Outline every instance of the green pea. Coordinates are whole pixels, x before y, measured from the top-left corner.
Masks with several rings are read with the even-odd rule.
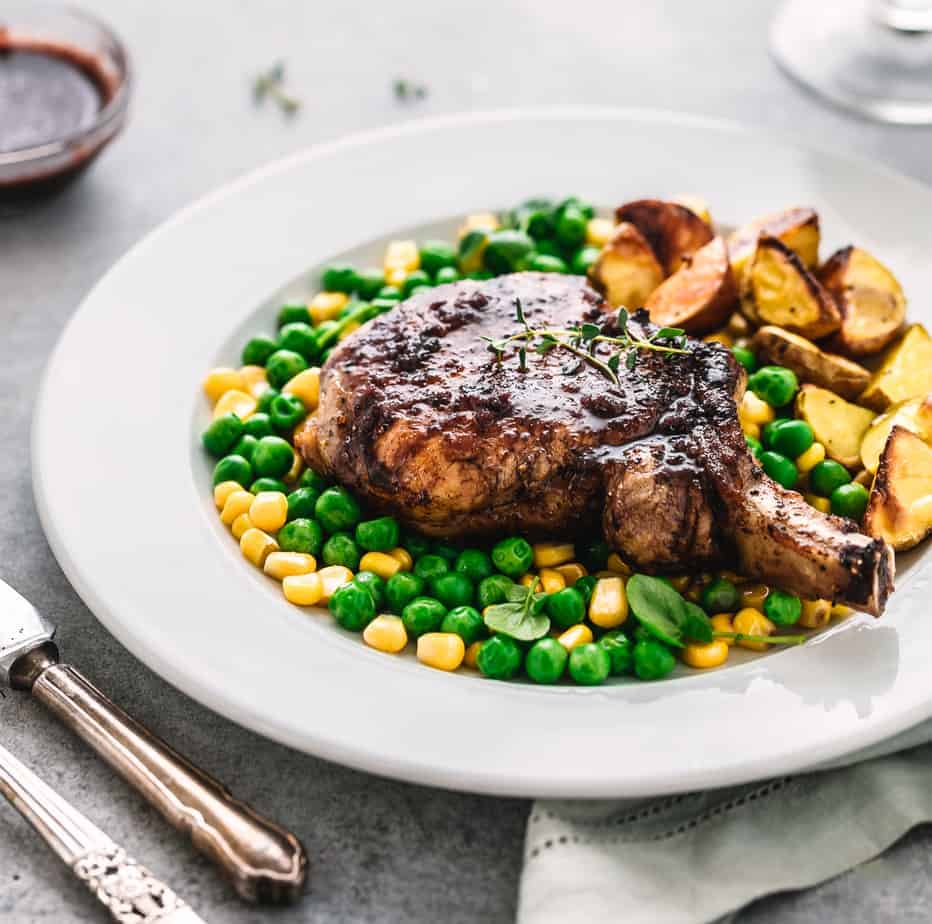
[[[338,486],[328,488],[322,492],[315,506],[316,519],[326,531],[331,533],[353,528],[359,521],[361,517],[361,512],[358,502],[346,489]]]
[[[749,374],[754,372],[757,368],[757,360],[755,355],[749,348],[742,346],[734,346],[731,350],[734,357],[740,365],[744,367]]]
[[[472,582],[466,575],[454,572],[449,572],[430,579],[429,584],[432,595],[438,599],[448,608],[454,608],[467,605],[472,602],[474,594],[474,586]]]
[[[793,399],[799,387],[798,379],[792,370],[778,366],[764,366],[753,373],[748,380],[748,386],[755,395],[773,407],[780,408],[789,404]]]
[[[634,645],[622,630],[609,630],[597,642],[608,654],[611,667],[611,674],[615,676],[630,673],[633,667],[634,660],[633,655]]]
[[[517,577],[528,571],[533,561],[533,550],[529,543],[521,537],[511,537],[501,541],[494,546],[491,554],[492,562],[498,570],[511,577]]]
[[[464,574],[472,581],[477,583],[492,575],[494,571],[490,557],[483,551],[479,549],[466,549],[459,554],[455,561],[454,571]]]
[[[418,559],[414,566],[414,573],[426,581],[430,581],[445,574],[449,571],[449,564],[447,560],[439,555],[431,554],[427,554]]]
[[[257,476],[280,477],[289,472],[294,463],[294,453],[291,444],[280,437],[274,436],[261,437],[254,449],[252,462]]]
[[[567,273],[569,269],[565,261],[559,257],[538,253],[527,262],[527,270],[545,273]]]
[[[750,435],[745,435],[745,441],[755,458],[759,459],[760,455],[764,450],[760,440]]]
[[[866,488],[858,482],[852,482],[838,486],[830,495],[831,509],[833,514],[857,521],[862,520],[869,498],[869,494]]]
[[[701,601],[706,612],[713,614],[728,612],[735,612],[740,607],[741,597],[739,592],[733,583],[725,579],[717,579],[705,586],[702,592]]]
[[[397,521],[391,517],[385,517],[361,522],[356,526],[355,537],[359,546],[368,551],[388,551],[398,546],[400,531]]]
[[[771,589],[765,598],[763,604],[764,615],[777,625],[793,625],[800,619],[802,612],[802,604],[800,598],[791,594],[779,590]]]
[[[427,554],[430,550],[430,540],[426,537],[414,532],[407,531],[403,536],[401,542],[402,546],[410,553],[413,559],[417,559]]]
[[[306,304],[290,304],[282,306],[277,317],[277,324],[278,328],[282,328],[289,324],[298,323],[311,324],[311,317],[310,312]]]
[[[306,468],[302,474],[298,482],[300,487],[307,487],[315,489],[319,493],[321,493],[327,488],[328,484],[326,477],[310,468]]]
[[[252,466],[246,458],[238,455],[228,455],[218,461],[213,471],[213,486],[226,481],[234,481],[245,487],[253,480],[253,471]]]
[[[350,582],[339,587],[332,595],[329,602],[329,608],[335,619],[343,628],[351,631],[360,632],[376,617],[376,606],[373,598],[367,588],[354,582]]]
[[[333,345],[324,350],[320,358],[320,364],[322,368],[325,364],[334,350]]]
[[[570,266],[572,273],[578,275],[586,275],[592,265],[598,258],[601,252],[600,248],[593,246],[583,246],[573,257]]]
[[[759,458],[760,463],[766,473],[775,481],[782,486],[788,489],[794,488],[798,480],[798,471],[794,462],[782,454],[771,451],[764,451]]]
[[[479,582],[476,595],[479,608],[484,610],[487,606],[507,602],[507,592],[514,582],[504,575],[497,574],[484,578]]]
[[[579,247],[585,239],[587,224],[587,220],[582,210],[575,205],[571,204],[557,211],[555,226],[555,234],[557,241],[567,248]]]
[[[381,288],[377,294],[377,298],[379,299],[395,301],[400,301],[402,297],[401,289],[395,286],[387,285]]]
[[[325,565],[341,565],[353,571],[358,568],[361,556],[360,549],[350,534],[343,532],[338,532],[331,535],[323,545],[321,554]]]
[[[409,634],[415,638],[427,633],[438,631],[447,612],[445,607],[439,600],[425,596],[415,598],[402,609],[402,619]]]
[[[432,285],[421,284],[416,286],[410,290],[409,295],[413,297],[423,293],[432,291],[433,287]]]
[[[774,430],[771,439],[773,451],[781,453],[791,459],[796,459],[813,445],[814,439],[812,427],[805,420],[787,420]]]
[[[357,289],[359,296],[365,300],[370,300],[376,297],[385,284],[384,275],[381,269],[373,268],[369,268],[359,272],[358,276]]]
[[[323,540],[323,535],[320,525],[312,519],[298,518],[286,523],[278,533],[277,540],[282,551],[301,552],[316,556],[320,553]]]
[[[483,254],[489,235],[487,231],[480,229],[476,229],[467,232],[458,242],[458,269],[471,277],[472,272],[476,271],[482,259]]]
[[[540,239],[536,241],[535,249],[536,253],[529,256],[532,260],[535,255],[544,255],[548,256],[561,257],[562,251],[560,247],[555,241],[544,239]]]
[[[432,276],[442,269],[455,268],[457,259],[456,251],[450,244],[444,241],[428,241],[421,245],[419,253],[420,257],[419,263],[422,269]]]
[[[483,254],[483,261],[485,268],[496,274],[510,273],[516,270],[519,264],[534,248],[534,241],[528,234],[522,231],[513,229],[503,229],[489,233],[488,242]]]
[[[671,673],[675,666],[675,658],[668,648],[658,641],[651,639],[642,639],[636,643],[633,653],[634,672],[640,680],[648,681],[662,679]]]
[[[577,580],[573,585],[573,589],[579,592],[583,596],[585,604],[588,606],[598,580],[594,575],[585,575]]]
[[[585,618],[586,612],[586,601],[582,593],[575,586],[565,588],[547,596],[545,603],[545,609],[553,622],[562,628],[567,628],[582,622]]]
[[[258,412],[268,417],[270,407],[271,403],[280,393],[277,389],[270,387],[263,391],[257,400],[257,408]]]
[[[318,350],[315,329],[308,323],[297,322],[284,325],[279,334],[279,349],[287,350],[298,354],[308,361],[312,361],[316,357]]]
[[[287,493],[288,489],[284,482],[277,478],[265,477],[261,477],[253,482],[249,490],[254,494],[265,492],[274,492]]]
[[[416,598],[422,595],[424,588],[424,580],[410,572],[397,572],[386,581],[386,598],[390,609],[394,612],[400,614],[406,605]]]
[[[372,596],[377,610],[382,607],[386,596],[386,582],[379,576],[373,572],[367,571],[359,571],[352,580],[356,583],[366,588]]]
[[[399,300],[393,299],[376,298],[370,303],[372,307],[377,309],[381,313],[393,309],[397,304]]]
[[[298,374],[308,368],[308,363],[302,355],[291,350],[279,349],[268,358],[266,365],[266,373],[269,384],[274,388],[280,389]]]
[[[539,207],[526,212],[522,220],[523,227],[535,240],[535,242],[552,237],[555,231],[553,211],[552,207]]]
[[[307,416],[307,411],[302,401],[296,395],[281,393],[274,398],[270,405],[269,416],[275,428],[281,431],[290,431]]]
[[[479,270],[468,273],[466,278],[479,281],[485,281],[494,278],[494,274],[486,270]]]
[[[520,669],[522,661],[522,650],[513,639],[502,635],[496,635],[481,644],[477,657],[477,666],[481,673],[490,678],[504,680],[512,678]]]
[[[560,212],[571,206],[579,210],[586,220],[593,218],[595,214],[595,210],[593,205],[577,196],[571,196],[559,203],[556,210]]]
[[[359,283],[359,277],[354,267],[348,264],[334,264],[324,269],[321,278],[321,285],[324,290],[330,292],[341,292],[350,294],[357,290]]]
[[[270,357],[278,348],[276,341],[271,338],[263,336],[256,336],[249,340],[244,346],[241,354],[241,358],[243,365],[250,365],[265,366],[267,361]]]
[[[461,278],[459,273],[455,267],[450,266],[440,268],[435,275],[435,284],[437,285],[453,283],[457,281]]]
[[[271,419],[267,413],[257,412],[252,415],[244,424],[244,434],[252,436],[259,439],[265,436],[273,434]]]
[[[252,435],[244,434],[234,445],[231,450],[231,454],[239,455],[247,459],[251,464],[255,448],[258,444],[258,439]]]
[[[451,565],[455,562],[459,555],[460,549],[455,545],[444,540],[435,540],[431,542],[430,552],[443,558]]]
[[[833,460],[823,460],[812,468],[809,474],[809,481],[812,492],[820,496],[830,498],[837,488],[851,482],[851,476],[845,467]]]
[[[420,287],[431,285],[431,279],[427,272],[421,269],[410,272],[406,277],[402,286],[403,297],[407,297],[414,293],[414,290]]]
[[[241,437],[244,429],[243,423],[235,413],[228,413],[212,421],[202,435],[202,441],[205,448],[210,454],[216,457],[220,457],[228,453]]]
[[[486,628],[481,615],[474,607],[467,605],[461,605],[453,608],[445,616],[441,626],[441,631],[458,634],[468,646],[486,635]]]
[[[602,683],[609,677],[611,670],[611,659],[605,648],[595,643],[586,643],[573,648],[569,657],[569,674],[576,683],[582,685],[598,685]]]
[[[288,509],[287,520],[314,518],[316,503],[320,495],[319,491],[311,487],[301,487],[288,494],[287,499]]]
[[[541,638],[535,642],[527,652],[525,663],[525,669],[529,678],[536,683],[545,684],[552,684],[557,682],[563,675],[569,656],[566,650],[555,638]]]
[[[761,427],[761,443],[767,449],[773,449],[772,441],[777,428],[788,422],[789,418],[781,417],[769,422],[765,424]]]
[[[594,538],[577,545],[579,559],[590,572],[595,572],[606,569],[608,556],[610,551],[606,542],[600,538]]]

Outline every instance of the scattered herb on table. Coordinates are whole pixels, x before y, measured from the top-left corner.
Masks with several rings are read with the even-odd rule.
[[[401,101],[418,100],[424,99],[428,95],[428,90],[425,84],[412,81],[402,78],[396,78],[392,85],[395,98]]]
[[[301,105],[301,100],[284,90],[285,70],[284,62],[278,62],[257,77],[253,85],[253,90],[256,101],[261,102],[270,97],[276,102],[282,111],[289,115],[296,113]]]

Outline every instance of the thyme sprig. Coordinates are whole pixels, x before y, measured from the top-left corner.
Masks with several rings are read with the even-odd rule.
[[[520,371],[527,371],[527,351],[531,349],[542,355],[555,348],[566,350],[581,361],[572,367],[564,367],[563,374],[576,374],[584,362],[597,369],[615,385],[619,384],[618,371],[623,360],[628,371],[635,369],[639,350],[650,351],[671,355],[685,355],[685,331],[679,328],[663,327],[645,338],[628,328],[629,314],[624,307],[620,308],[614,320],[614,326],[620,330],[620,334],[611,333],[612,326],[611,319],[600,325],[588,322],[563,328],[534,328],[528,322],[519,298],[514,298],[516,321],[522,325],[521,329],[502,338],[480,337],[501,362],[511,344],[520,344],[517,351]],[[618,348],[604,360],[595,354],[600,343]]]
[[[285,75],[285,66],[283,62],[278,62],[256,78],[253,85],[253,90],[256,101],[261,102],[268,96],[275,100],[284,113],[291,115],[297,112],[301,105],[301,100],[286,91],[283,86]]]

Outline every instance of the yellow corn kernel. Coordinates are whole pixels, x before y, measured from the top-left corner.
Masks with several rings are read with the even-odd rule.
[[[537,575],[529,572],[521,576],[518,583],[525,587],[531,587],[538,579]]]
[[[288,601],[296,605],[305,606],[315,605],[322,602],[324,589],[322,580],[319,572],[310,572],[303,574],[286,576],[282,581],[283,594]]]
[[[586,243],[591,246],[603,247],[612,236],[614,232],[614,224],[610,219],[597,217],[589,220],[586,229]]]
[[[811,629],[820,628],[827,624],[831,617],[832,606],[830,601],[822,599],[815,600],[802,600],[802,614],[797,624],[802,627]]]
[[[844,619],[852,615],[854,611],[852,608],[842,604],[834,604],[831,608],[831,613],[830,611],[831,618]]]
[[[599,579],[603,579],[615,577],[619,577],[618,573],[614,571],[605,569],[595,572],[594,576]]]
[[[338,341],[342,341],[346,339],[360,328],[361,324],[357,321],[350,322],[338,335]],[[389,283],[393,285],[396,283]]]
[[[235,492],[244,490],[238,482],[232,481],[226,481],[220,483],[214,487],[213,495],[215,503],[218,509],[222,510],[229,496]]]
[[[478,656],[482,643],[481,641],[475,641],[466,650],[464,658],[464,665],[472,669],[476,669]]]
[[[710,622],[713,632],[735,632],[732,615],[728,613],[722,613],[711,616]],[[734,639],[720,639],[729,646],[734,643]]]
[[[823,513],[827,514],[831,512],[831,504],[829,499],[810,493],[804,495],[807,502],[813,507]]]
[[[732,336],[728,332],[723,330],[706,336],[701,339],[708,343],[719,343],[729,349],[735,344]]]
[[[746,577],[732,570],[724,569],[718,572],[718,578],[729,581],[735,585],[748,582]],[[713,576],[709,575],[709,580],[711,580]]]
[[[557,636],[557,640],[567,651],[571,651],[580,645],[589,643],[593,641],[593,634],[590,628],[584,624],[580,623],[569,628]]]
[[[795,463],[800,473],[807,473],[817,464],[821,462],[825,459],[826,454],[824,445],[818,442],[814,442],[809,448],[795,459]]]
[[[434,668],[447,671],[455,671],[462,663],[465,656],[465,645],[463,640],[458,634],[449,632],[435,632],[422,635],[417,640],[417,658],[421,663]]]
[[[402,287],[408,275],[407,271],[400,267],[385,268],[385,280],[386,284],[400,288]]]
[[[229,493],[220,514],[221,521],[226,525],[230,526],[237,517],[244,513],[248,513],[250,507],[254,499],[254,495],[240,487],[239,490]]]
[[[761,584],[750,584],[739,588],[742,608],[751,608],[760,611],[763,609],[763,603],[769,592],[769,588],[765,585]]]
[[[613,577],[600,579],[595,586],[590,600],[588,614],[589,620],[597,626],[607,629],[614,628],[625,622],[628,612],[628,604],[623,580],[618,575]]]
[[[561,573],[553,569],[543,568],[539,574],[541,591],[548,594],[552,594],[564,589],[567,585],[565,579]]]
[[[377,650],[388,653],[398,653],[407,645],[408,639],[407,632],[403,622],[398,616],[386,614],[376,616],[368,625],[363,632],[363,639],[366,644]]]
[[[481,212],[467,215],[463,224],[458,231],[458,237],[461,238],[471,231],[478,230],[493,231],[498,229],[499,223],[497,216],[490,212]]]
[[[744,421],[741,421],[742,432],[745,436],[752,437],[755,439],[760,440],[761,434],[761,428],[758,424]]]
[[[533,548],[533,555],[534,565],[537,569],[544,568],[551,568],[572,561],[575,557],[575,549],[572,543],[556,543],[548,542],[535,544]]]
[[[232,535],[236,540],[240,540],[242,536],[248,529],[253,528],[254,525],[250,519],[248,513],[242,513],[234,519],[230,527]]]
[[[337,589],[343,585],[352,581],[354,576],[352,570],[340,565],[332,565],[321,569],[317,573],[320,577],[322,585],[322,592],[321,601],[325,603],[329,602],[330,598]],[[366,569],[360,568],[360,570],[368,570]]]
[[[283,392],[297,396],[302,402],[308,411],[318,408],[320,385],[320,368],[313,367],[305,370],[292,378],[283,388]]]
[[[702,595],[703,587],[701,584],[697,583],[692,585],[684,592],[684,597],[694,603],[700,603]]]
[[[669,578],[671,585],[681,594],[685,591],[691,582],[691,577],[688,575],[683,575]]]
[[[277,542],[270,536],[259,528],[251,527],[244,532],[240,538],[240,549],[244,556],[257,567],[262,568],[268,556],[279,549]]]
[[[617,553],[612,553],[608,556],[607,563],[607,569],[612,572],[626,576],[631,576],[632,570]]]
[[[293,460],[292,465],[288,472],[283,476],[283,480],[288,484],[292,484],[296,482],[304,469],[304,460],[299,451],[292,446],[293,456]]]
[[[283,493],[276,491],[265,491],[256,495],[249,509],[249,517],[257,528],[272,533],[276,532],[284,526],[287,520],[288,508],[287,498]]]
[[[209,371],[203,382],[203,388],[210,402],[216,402],[227,392],[233,390],[243,390],[244,384],[240,372],[234,369],[226,367],[218,367]]]
[[[396,547],[387,553],[398,562],[400,571],[411,571],[413,567],[413,558],[407,550],[401,547]]]
[[[223,394],[214,407],[213,418],[216,419],[228,413],[235,413],[243,422],[254,414],[257,408],[257,400],[250,393],[239,390],[230,390]]]
[[[586,568],[580,563],[572,562],[567,564],[559,565],[554,569],[563,576],[566,586],[572,587],[578,579],[585,576],[589,573]]]
[[[287,577],[307,574],[316,571],[316,561],[314,556],[305,553],[276,551],[271,553],[266,559],[263,569],[265,574],[277,580],[282,581]]]
[[[734,631],[745,635],[758,636],[766,636],[773,633],[775,625],[760,612],[756,609],[747,607],[738,611],[733,620]],[[767,643],[741,640],[736,643],[747,649],[757,651],[765,651],[769,647]]]
[[[683,650],[682,656],[685,663],[694,668],[705,669],[717,667],[723,664],[728,658],[728,646],[723,639],[716,639],[711,642],[702,644],[694,643],[687,643]]]
[[[242,390],[250,393],[253,397],[258,398],[265,392],[271,388],[267,380],[267,374],[263,367],[255,365],[248,365],[240,368],[239,372],[242,382]]]
[[[392,284],[389,279],[389,273],[395,271],[402,271],[406,274],[419,269],[419,250],[416,242],[412,240],[396,240],[389,243],[385,253],[383,265],[386,273],[386,281]]]
[[[367,552],[360,560],[359,571],[371,571],[376,574],[384,580],[388,580],[393,575],[401,570],[401,562],[395,557],[389,553],[381,552]]]
[[[769,404],[756,396],[753,391],[747,390],[743,397],[738,412],[741,423],[754,423],[761,425],[771,422],[775,419],[775,411]]]
[[[313,324],[317,325],[325,321],[334,320],[349,302],[349,296],[341,292],[320,292],[307,305]]]

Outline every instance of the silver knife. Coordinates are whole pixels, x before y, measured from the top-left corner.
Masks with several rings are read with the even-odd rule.
[[[131,858],[121,848],[5,749],[0,745],[0,791],[43,837],[56,853],[107,909],[113,919],[121,924],[132,921],[142,924],[206,924],[174,892]]]
[[[73,667],[60,663],[52,624],[10,586],[0,580],[0,682],[30,693],[89,745],[175,827],[188,834],[195,848],[212,860],[230,880],[239,895],[250,902],[286,903],[296,900],[302,892],[307,874],[307,856],[297,837],[234,798],[221,783],[200,770],[116,706]]]

